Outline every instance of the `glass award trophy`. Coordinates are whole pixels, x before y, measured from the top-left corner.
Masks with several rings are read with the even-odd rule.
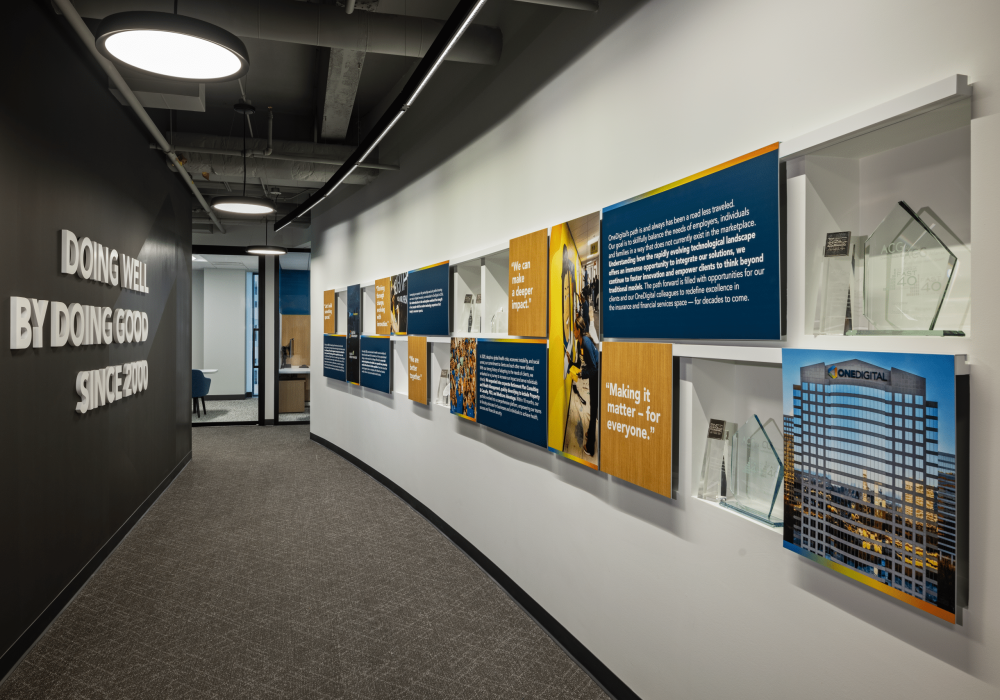
[[[728,481],[732,478],[729,469],[731,464],[730,455],[730,440],[737,428],[736,424],[717,419],[710,419],[701,479],[698,492],[698,497],[709,501],[718,501],[726,498]]]
[[[442,369],[439,381],[436,398],[436,403],[447,406],[449,405],[449,396],[450,384],[449,380],[448,369]]]
[[[944,242],[904,201],[899,201],[865,242],[864,315],[870,327],[866,330],[852,330],[850,335],[965,335],[961,330],[941,328],[939,318],[953,280],[958,270],[958,257]]]
[[[783,502],[782,498],[784,469],[778,449],[783,447],[783,437],[772,418],[762,425],[759,417],[755,415],[737,430],[731,441],[731,479],[727,479],[727,494],[722,504],[774,527],[782,526],[783,522]]]
[[[827,233],[823,253],[823,261],[813,332],[817,335],[843,335],[852,329],[852,291],[855,287],[855,264],[854,256],[855,244],[849,231]]]
[[[475,302],[473,310],[473,322],[472,324],[473,332],[477,333],[482,332],[481,323],[482,293],[475,295]]]
[[[464,332],[469,333],[473,332],[474,311],[473,296],[470,292],[464,295],[464,300],[462,316],[462,325],[465,327]]]

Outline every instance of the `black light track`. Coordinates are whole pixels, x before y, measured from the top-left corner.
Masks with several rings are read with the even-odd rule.
[[[465,31],[487,0],[459,0],[458,4],[399,94],[368,134],[361,141],[357,148],[344,162],[329,181],[289,214],[283,217],[274,227],[275,233],[309,211],[341,185],[347,178],[374,149],[385,135],[406,112],[449,52]]]

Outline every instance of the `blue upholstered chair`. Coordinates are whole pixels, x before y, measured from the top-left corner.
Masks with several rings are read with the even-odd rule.
[[[194,407],[200,417],[201,416],[198,400],[201,399],[201,407],[204,407],[207,416],[207,407],[204,402],[204,397],[208,394],[211,382],[211,379],[205,377],[204,372],[193,368],[192,373],[192,395],[194,403]]]

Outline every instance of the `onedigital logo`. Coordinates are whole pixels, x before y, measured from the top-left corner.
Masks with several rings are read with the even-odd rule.
[[[828,376],[832,379],[844,378],[888,382],[889,380],[885,373],[880,371],[855,370],[845,369],[841,369],[834,365],[829,367],[827,371]]]

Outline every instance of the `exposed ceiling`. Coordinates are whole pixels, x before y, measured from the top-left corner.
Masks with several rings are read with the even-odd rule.
[[[206,198],[243,191],[245,174],[247,195],[268,197],[277,203],[279,217],[294,208],[329,179],[396,96],[458,0],[356,0],[354,13],[347,14],[343,0],[178,0],[178,13],[212,22],[240,36],[250,53],[250,70],[243,80],[194,86],[167,80],[152,81],[122,67],[120,72],[170,143]],[[433,78],[435,91],[419,102],[423,123],[433,125],[469,99],[469,87],[502,69],[508,42],[521,47],[558,13],[593,14],[597,0],[490,0]],[[367,186],[382,174],[404,168],[407,144],[398,140],[368,158],[366,163],[380,166],[358,168],[338,193],[342,198]],[[174,0],[72,0],[92,30],[108,14],[133,10],[173,12]],[[248,235],[262,236],[262,222],[229,216],[221,218],[228,231],[245,228]],[[195,203],[194,234],[220,233]],[[232,106],[244,96],[257,110],[245,124]],[[264,158],[270,115],[273,132],[272,154]],[[283,239],[295,226],[281,231],[276,242],[295,245],[307,242]],[[242,159],[244,128],[250,153],[245,170]],[[212,244],[226,244],[227,238],[213,234]],[[309,224],[308,216],[296,222],[300,232]],[[564,9],[551,4],[583,7],[588,9]]]

